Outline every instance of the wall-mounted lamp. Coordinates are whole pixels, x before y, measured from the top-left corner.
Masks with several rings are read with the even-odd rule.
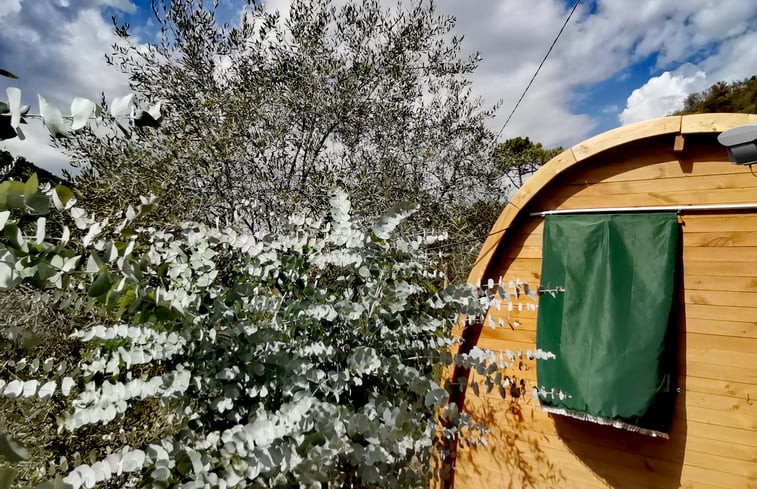
[[[729,157],[732,163],[742,165],[751,165],[757,163],[757,124],[750,124],[733,128],[723,132],[717,138],[720,144],[727,148]]]

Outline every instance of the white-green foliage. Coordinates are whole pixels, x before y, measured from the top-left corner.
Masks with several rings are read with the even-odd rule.
[[[21,105],[22,95],[21,90],[16,87],[6,87],[7,102],[0,100],[0,140],[16,138],[25,139],[25,135],[20,124],[26,124],[26,118],[40,118],[53,138],[66,138],[86,127],[91,120],[103,119],[103,109],[94,102],[85,98],[76,97],[71,104],[71,115],[64,117],[59,109],[48,102],[44,96],[38,94],[39,114],[31,114],[29,105]],[[160,102],[147,109],[141,109],[134,106],[134,94],[130,93],[122,97],[116,97],[111,101],[109,122],[120,129],[127,137],[131,136],[133,128],[152,127],[157,127],[163,119]]]
[[[403,239],[395,230],[413,210],[404,206],[392,210],[367,231],[353,225],[347,195],[335,190],[328,213],[319,217],[291,216],[280,233],[252,235],[189,221],[171,230],[142,224],[154,202],[145,198],[136,209],[129,207],[120,222],[100,221],[76,205],[68,188],[38,190],[35,176],[29,182],[0,184],[0,256],[0,287],[6,290],[23,282],[72,300],[84,300],[111,316],[113,322],[84,328],[72,335],[89,347],[73,374],[64,375],[51,358],[34,359],[36,368],[17,368],[17,378],[0,380],[0,393],[9,398],[51,398],[59,388],[70,406],[60,421],[60,429],[75,430],[97,424],[108,426],[141,399],[160,399],[167,424],[179,421],[182,428],[171,436],[140,447],[116,446],[96,462],[77,466],[62,479],[70,488],[89,487],[125,473],[146,486],[218,487],[351,486],[405,487],[419,475],[409,468],[414,457],[427,457],[438,430],[439,415],[447,419],[441,436],[457,437],[462,426],[475,439],[484,431],[448,401],[448,392],[433,381],[433,365],[456,363],[490,375],[487,386],[504,381],[493,354],[476,349],[453,360],[449,332],[459,314],[479,315],[492,299],[464,285],[438,290],[430,279],[434,265],[422,250],[433,238]],[[45,230],[54,222],[60,232],[50,236]],[[30,222],[28,213],[49,215]]]

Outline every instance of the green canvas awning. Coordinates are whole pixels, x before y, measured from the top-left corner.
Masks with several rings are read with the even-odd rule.
[[[674,410],[678,328],[674,312],[675,274],[679,234],[676,214],[649,213],[645,214],[582,215],[546,216],[544,224],[541,287],[544,291],[539,300],[537,348],[554,354],[556,358],[537,360],[537,377],[540,405],[548,411],[659,436],[666,436]]]

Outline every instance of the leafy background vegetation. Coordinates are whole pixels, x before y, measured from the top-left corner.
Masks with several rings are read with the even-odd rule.
[[[739,81],[731,82],[719,82],[714,84],[707,90],[689,95],[685,100],[683,109],[675,113],[680,115],[685,114],[721,112],[752,113],[757,113],[757,77],[753,77]]]

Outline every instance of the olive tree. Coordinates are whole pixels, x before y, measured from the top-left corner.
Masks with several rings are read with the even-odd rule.
[[[100,195],[102,187],[135,197],[141,194],[170,195],[174,202],[162,204],[167,213],[180,218],[224,219],[243,224],[250,230],[271,230],[279,221],[274,217],[300,205],[326,210],[328,189],[337,184],[351,195],[356,216],[372,219],[396,202],[410,200],[420,203],[418,222],[443,231],[448,212],[474,208],[476,203],[502,202],[501,177],[493,163],[494,136],[485,123],[493,113],[471,95],[469,76],[477,66],[478,54],[463,55],[460,38],[453,35],[454,19],[437,13],[433,2],[420,1],[386,10],[378,1],[348,1],[340,7],[318,0],[295,0],[285,16],[249,1],[235,23],[221,25],[215,17],[215,8],[193,0],[153,1],[153,12],[161,30],[161,42],[140,45],[130,35],[127,26],[116,26],[119,38],[107,60],[128,75],[135,98],[148,107],[159,103],[165,119],[157,129],[116,132],[93,130],[61,142],[81,171],[77,184],[92,187],[91,195]]]

